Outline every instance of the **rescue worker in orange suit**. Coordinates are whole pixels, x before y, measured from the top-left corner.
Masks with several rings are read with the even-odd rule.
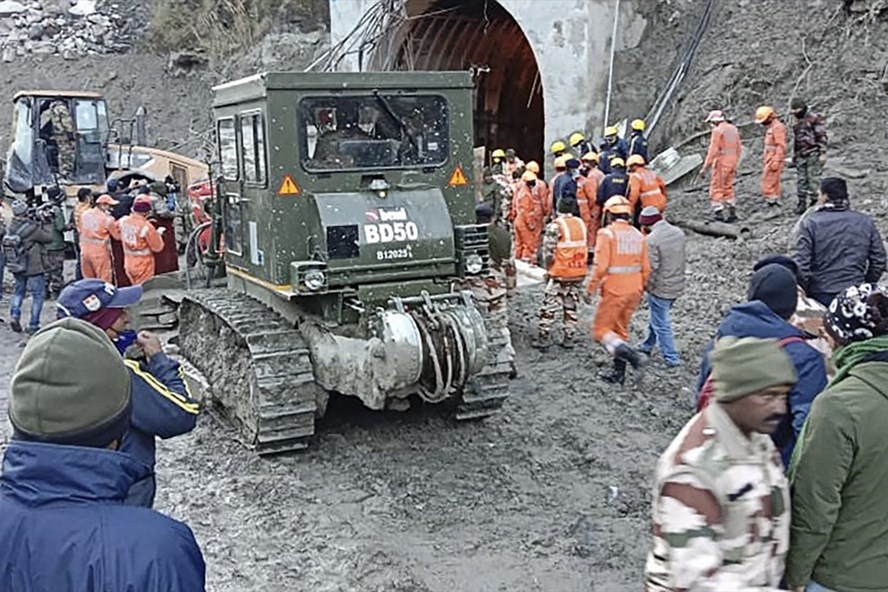
[[[628,199],[633,210],[633,220],[636,226],[639,214],[642,209],[649,206],[654,206],[661,213],[665,211],[667,201],[666,186],[664,181],[652,170],[646,168],[644,158],[637,153],[629,157],[627,164],[630,172],[629,177],[629,186]]]
[[[787,144],[787,131],[785,126],[778,118],[773,108],[769,106],[762,106],[757,109],[755,116],[755,122],[765,126],[764,148],[763,155],[764,160],[761,187],[762,194],[769,207],[776,207],[780,205],[780,198],[782,197],[781,176],[784,168]]]
[[[91,278],[100,279],[108,283],[113,283],[113,268],[110,241],[111,237],[120,241],[120,233],[118,223],[110,214],[112,207],[118,203],[106,193],[97,198],[95,207],[84,211],[80,218],[80,236],[79,241],[81,253],[81,270],[84,278]]]
[[[544,232],[542,250],[542,262],[547,271],[548,278],[540,311],[538,335],[532,346],[544,352],[551,344],[551,331],[557,315],[561,313],[563,320],[563,341],[559,344],[567,349],[573,348],[578,320],[577,312],[587,268],[587,244],[585,224],[571,213],[577,205],[570,203],[570,196],[565,196],[557,202],[557,217],[547,225]],[[572,188],[574,184],[569,182],[568,187]]]
[[[598,202],[598,191],[602,180],[604,179],[605,175],[598,167],[599,155],[595,152],[588,152],[581,158],[584,165],[586,181],[584,190],[588,197],[590,208],[590,218],[589,225],[587,229],[587,238],[591,255],[594,251],[598,231],[601,227],[602,211],[602,207]]]
[[[592,223],[593,211],[593,207],[597,205],[597,191],[593,191],[594,181],[589,180],[580,173],[581,162],[576,159],[572,159],[567,162],[567,174],[575,183],[569,185],[569,190],[563,189],[561,199],[572,197],[575,199],[575,208],[572,212],[573,216],[581,218],[585,227],[587,236]],[[573,196],[568,195],[569,192],[574,192]]]
[[[124,266],[126,273],[133,285],[140,285],[155,275],[155,267],[154,254],[162,251],[164,247],[162,235],[165,228],[158,229],[148,220],[148,216],[151,211],[151,203],[150,198],[140,197],[135,200],[132,209],[132,213],[119,219],[120,235],[124,253]]]
[[[741,150],[741,141],[738,129],[732,124],[727,121],[722,111],[715,110],[710,112],[705,120],[712,128],[709,148],[699,176],[704,177],[708,169],[712,169],[712,177],[709,192],[710,201],[715,220],[725,222],[733,222],[737,221],[735,196],[733,187]]]
[[[598,205],[603,207],[611,197],[618,196],[626,198],[628,195],[628,179],[625,166],[625,162],[621,157],[616,157],[611,160],[610,166],[612,171],[604,176],[599,185],[597,199]]]
[[[522,182],[516,188],[512,202],[512,214],[515,236],[515,257],[529,263],[535,264],[537,260],[537,252],[540,242],[544,216],[543,205],[540,200],[538,192],[534,191],[538,181],[536,175],[530,171],[525,171],[522,177]]]
[[[540,165],[535,161],[531,161],[525,166],[526,170],[534,173],[537,177],[533,190],[533,191],[541,205],[545,219],[549,217],[552,213],[549,209],[550,199],[550,189],[545,180],[540,177]],[[519,183],[522,183],[521,179],[519,179]]]
[[[594,269],[587,288],[586,301],[590,302],[593,295],[600,291],[601,295],[593,323],[593,337],[607,349],[614,359],[613,371],[601,375],[602,380],[614,384],[624,384],[627,363],[637,370],[642,364],[641,355],[628,345],[628,329],[631,318],[641,302],[645,286],[650,274],[650,265],[644,235],[629,223],[633,212],[627,199],[617,196],[609,199],[604,208],[607,226],[599,231],[596,244]]]

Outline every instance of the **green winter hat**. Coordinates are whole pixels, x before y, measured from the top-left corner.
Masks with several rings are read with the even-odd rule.
[[[727,336],[719,339],[711,353],[713,398],[720,402],[730,402],[771,387],[786,385],[790,386],[798,382],[794,364],[777,339],[741,338]]]
[[[55,322],[36,333],[28,342],[14,370],[10,391],[9,417],[17,439],[79,446],[104,447],[123,436],[129,427],[131,404],[131,388],[130,375],[114,345],[103,331],[83,320],[66,318]]]

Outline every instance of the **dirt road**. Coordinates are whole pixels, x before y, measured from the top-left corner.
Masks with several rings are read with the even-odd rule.
[[[457,425],[433,409],[381,414],[365,411],[348,398],[334,401],[310,452],[264,460],[241,448],[230,428],[209,414],[202,417],[195,433],[160,444],[158,509],[190,523],[207,557],[209,590],[224,592],[253,590],[489,592],[596,591],[637,591],[649,538],[650,475],[657,456],[691,413],[690,392],[697,356],[723,308],[729,304],[728,291],[745,280],[742,273],[722,283],[714,279],[713,247],[732,251],[741,248],[726,241],[692,237],[691,284],[718,296],[701,302],[690,296],[678,302],[677,330],[685,361],[684,370],[668,371],[652,367],[641,380],[622,389],[606,389],[595,377],[606,356],[587,339],[572,352],[556,347],[543,355],[530,348],[539,288],[525,287],[513,303],[512,326],[521,376],[513,382],[513,394],[502,415],[480,423]],[[23,340],[0,324],[0,411],[4,418],[9,379]],[[647,311],[640,312],[634,323],[634,335],[640,338]],[[743,247],[740,266],[749,247]]]

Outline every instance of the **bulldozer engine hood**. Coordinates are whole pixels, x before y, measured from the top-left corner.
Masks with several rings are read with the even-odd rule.
[[[440,275],[440,266],[452,264],[455,259],[454,230],[443,192],[437,188],[411,190],[393,190],[382,197],[377,193],[365,192],[317,194],[315,198],[324,239],[325,256],[332,277],[339,275],[344,281],[349,276],[370,274],[395,270],[413,270],[412,277],[432,277]]]

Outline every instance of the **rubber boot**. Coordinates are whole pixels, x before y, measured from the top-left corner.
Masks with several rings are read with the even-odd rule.
[[[542,352],[547,351],[551,345],[551,340],[549,335],[539,336],[531,342],[532,347]]]
[[[729,223],[737,222],[738,218],[736,212],[735,206],[731,205],[726,206],[727,211],[727,215],[725,221]]]
[[[570,350],[574,348],[575,344],[575,338],[573,335],[569,336],[565,335],[560,345],[562,348]]]
[[[807,208],[806,201],[804,197],[800,197],[796,208],[795,213],[800,216],[806,212]]]
[[[600,375],[601,380],[608,383],[623,385],[625,381],[626,367],[628,363],[624,360],[619,358],[615,358],[613,368],[610,372]]]
[[[718,210],[713,213],[713,220],[717,222],[725,222],[724,210]]]
[[[644,362],[639,353],[626,344],[620,344],[615,350],[615,358],[627,362],[632,365],[633,369],[637,369],[642,366]]]
[[[518,377],[518,373],[516,365],[514,361],[510,361],[509,364],[510,371],[509,372],[509,379],[512,380],[516,379]]]

